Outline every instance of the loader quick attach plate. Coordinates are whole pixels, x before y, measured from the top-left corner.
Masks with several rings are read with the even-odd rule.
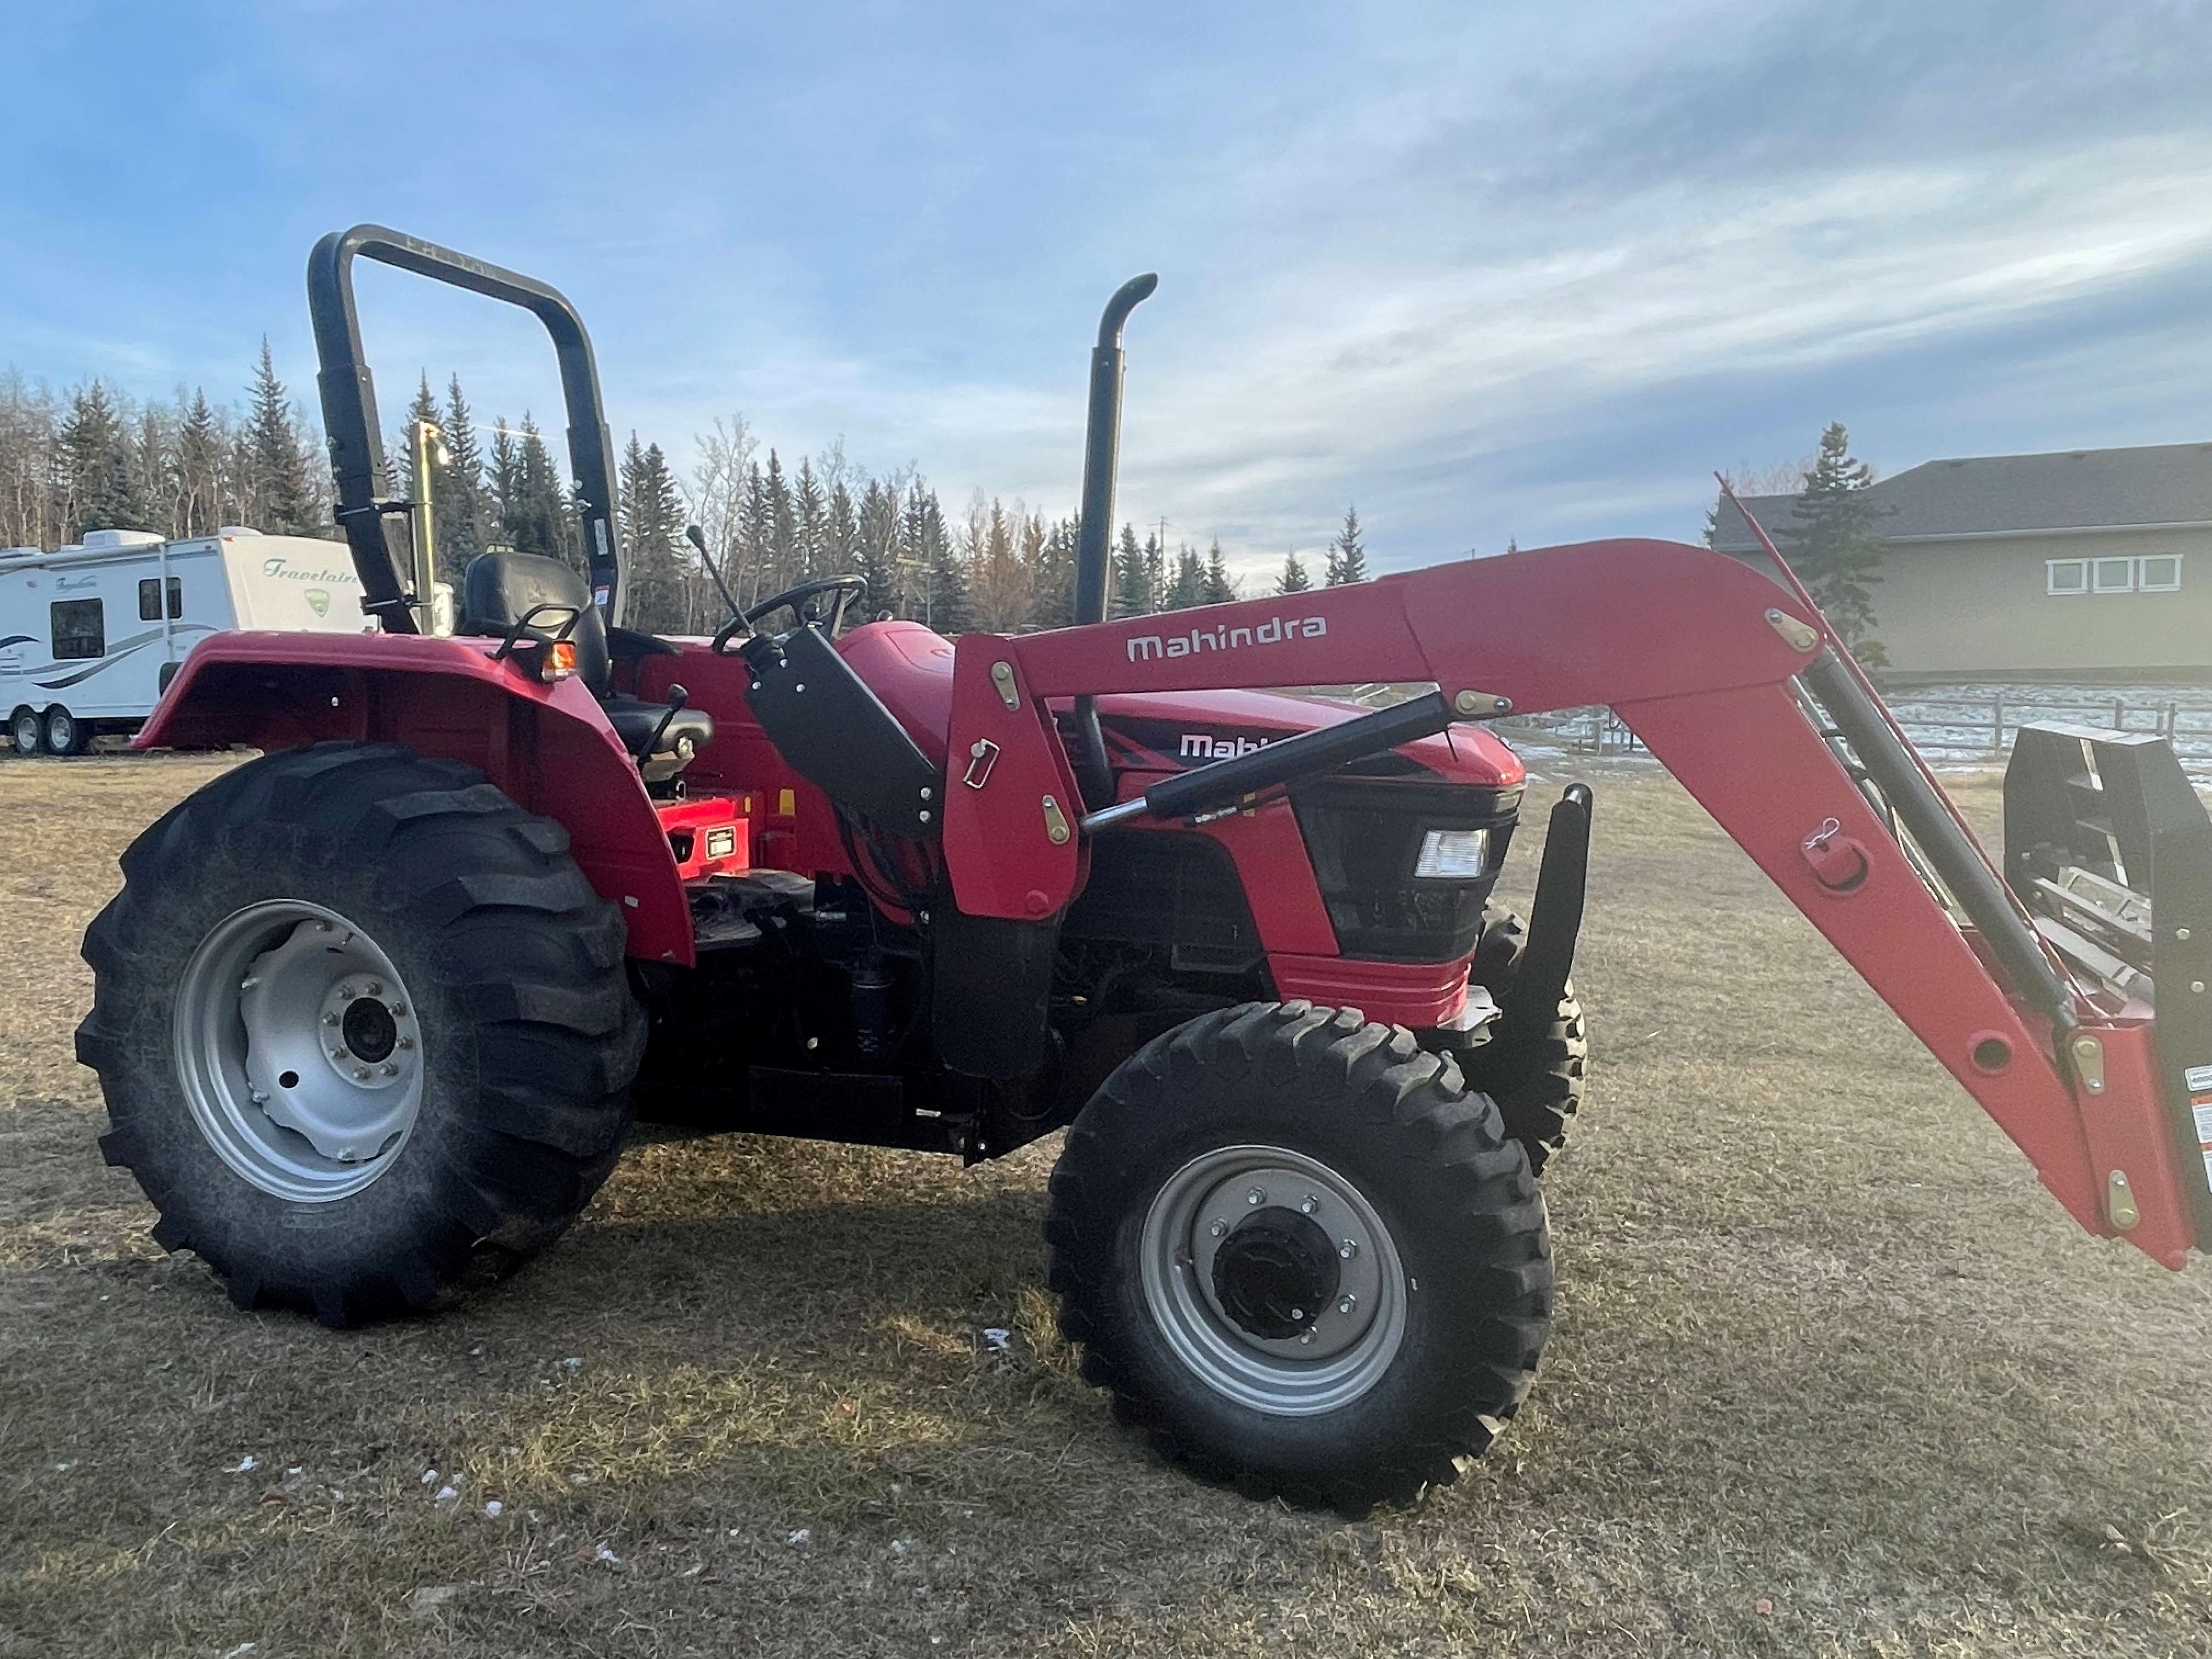
[[[2086,983],[2154,1006],[2159,1062],[2201,1248],[2212,1251],[2212,820],[2166,741],[2155,736],[2053,724],[2021,727],[2007,769],[2004,813],[2005,875],[2041,933]]]

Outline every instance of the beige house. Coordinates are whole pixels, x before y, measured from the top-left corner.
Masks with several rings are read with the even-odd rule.
[[[1885,680],[2212,680],[2212,443],[1934,460],[1876,483],[1867,494],[1891,512],[1875,527],[1884,546],[1880,583],[1872,591],[1875,633],[1889,659]],[[1723,502],[1716,545],[1723,552],[1764,559],[1747,526]],[[1771,533],[1793,524],[1791,496],[1748,497],[1744,505]]]

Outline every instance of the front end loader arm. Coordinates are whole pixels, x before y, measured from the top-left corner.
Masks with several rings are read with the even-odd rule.
[[[1441,720],[1607,703],[2027,1154],[2047,1187],[2085,1229],[2127,1240],[2170,1267],[2202,1246],[2192,1211],[2203,1196],[2203,1175],[2178,1142],[2145,1009],[2112,1012],[2075,989],[1863,683],[1839,669],[1818,613],[1740,562],[1681,544],[1621,539],[1434,567],[1344,587],[1008,638],[970,633],[958,641],[945,830],[945,860],[962,911],[1012,921],[1045,922],[1068,904],[1080,884],[1084,830],[1071,768],[1047,701],[1083,694],[1401,681],[1437,684]],[[1929,866],[1965,915],[1955,920],[1800,701],[1811,684],[1840,728],[1887,732],[1891,776],[1861,753]]]

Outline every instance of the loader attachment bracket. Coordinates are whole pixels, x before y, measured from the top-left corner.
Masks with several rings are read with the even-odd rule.
[[[2041,935],[2084,982],[2123,1012],[2155,1010],[2154,1048],[2182,1178],[2202,1248],[2212,1248],[2212,819],[2166,741],[2152,734],[2120,732],[2053,723],[2022,726],[2004,781],[2005,877]]]

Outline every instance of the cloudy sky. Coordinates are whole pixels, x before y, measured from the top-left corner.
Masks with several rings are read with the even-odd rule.
[[[195,383],[233,395],[263,332],[302,396],[313,377],[300,270],[317,234],[376,219],[545,277],[576,300],[594,333],[613,422],[689,459],[691,434],[735,410],[789,455],[842,438],[863,464],[917,464],[953,503],[978,486],[1057,512],[1076,495],[1086,350],[1100,304],[1123,276],[1156,268],[1162,288],[1133,322],[1122,507],[1256,568],[1319,547],[1355,501],[1381,568],[1613,533],[1695,536],[1712,470],[1802,456],[1831,418],[1885,471],[1939,456],[2212,438],[2212,8],[2185,3],[1592,3],[938,4],[641,0],[629,3],[58,3],[5,8],[11,161],[0,173],[0,363],[61,386],[94,374],[144,396]],[[391,417],[422,367],[459,373],[481,411],[557,410],[550,355],[522,315],[364,266],[363,323]]]

